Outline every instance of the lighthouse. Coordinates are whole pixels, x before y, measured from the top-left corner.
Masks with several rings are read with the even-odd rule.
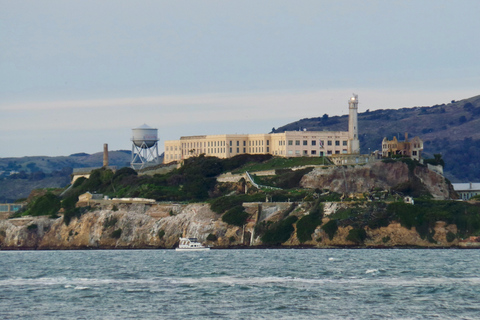
[[[349,141],[349,147],[348,154],[360,154],[360,148],[358,136],[358,95],[353,94],[349,101],[349,127],[348,131]]]

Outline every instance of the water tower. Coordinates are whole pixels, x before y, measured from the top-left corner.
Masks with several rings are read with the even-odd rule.
[[[131,167],[136,170],[144,168],[145,166],[159,164],[158,143],[159,139],[158,138],[157,129],[149,127],[149,126],[145,124],[137,128],[132,129],[132,156]]]

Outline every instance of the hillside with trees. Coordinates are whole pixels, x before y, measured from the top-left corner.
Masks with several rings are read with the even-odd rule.
[[[45,156],[35,156],[12,158],[0,158],[0,203],[11,202],[21,198],[26,198],[32,190],[40,188],[57,188],[64,187],[70,183],[73,170],[77,168],[82,168],[101,167],[103,164],[103,152],[93,154],[79,153],[68,156],[49,157]],[[131,151],[109,151],[109,162],[111,166],[115,166],[119,168],[129,166],[131,159]]]
[[[358,115],[359,136],[362,154],[370,151],[381,150],[381,142],[385,136],[390,140],[396,135],[399,140],[404,140],[405,133],[408,132],[410,139],[418,135],[424,142],[424,156],[431,158],[436,154],[441,154],[445,162],[445,176],[453,182],[479,181],[480,177],[480,165],[477,161],[480,157],[480,95],[471,98],[440,105],[395,109],[383,109],[372,111],[368,110]],[[326,114],[321,117],[304,119],[280,127],[272,132],[280,132],[296,130],[335,130],[344,131],[348,130],[348,115],[330,117]]]

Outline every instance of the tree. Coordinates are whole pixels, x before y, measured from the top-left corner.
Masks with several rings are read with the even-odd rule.
[[[322,120],[327,121],[329,118],[328,114],[324,114],[322,117]]]

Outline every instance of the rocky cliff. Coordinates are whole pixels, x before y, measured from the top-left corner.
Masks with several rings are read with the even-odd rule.
[[[262,245],[260,238],[255,235],[254,227],[258,222],[265,221],[274,223],[288,211],[300,218],[309,212],[309,203],[251,203],[243,205],[251,217],[245,228],[228,225],[221,220],[221,216],[211,211],[208,203],[195,204],[133,205],[122,205],[118,207],[101,207],[87,213],[65,225],[63,218],[51,219],[47,217],[34,217],[4,220],[0,220],[0,245],[2,249],[84,249],[88,248],[101,249],[126,248],[172,248],[177,245],[179,237],[184,233],[189,236],[196,236],[202,242],[213,247],[222,248],[241,245]],[[456,234],[456,226],[438,222],[435,227],[434,241],[422,239],[415,229],[406,229],[398,223],[391,223],[387,226],[376,229],[365,228],[368,237],[361,246],[372,247],[412,246],[427,247],[444,247],[461,245],[457,239],[448,241],[446,236],[448,232]],[[312,235],[312,241],[301,244],[294,233],[283,245],[292,247],[304,245],[318,247],[359,246],[346,238],[352,226],[340,227],[332,239],[318,226]],[[207,235],[216,235],[217,241],[207,241]],[[328,222],[328,217],[323,219],[323,223]]]
[[[303,177],[300,183],[303,188],[312,188],[327,189],[339,193],[365,193],[377,188],[385,190],[389,190],[393,188],[404,188],[411,184],[411,187],[424,188],[437,200],[449,199],[454,197],[454,192],[450,185],[443,176],[431,170],[426,166],[410,166],[406,163],[400,162],[388,162],[379,161],[361,166],[341,166],[317,167]]]

